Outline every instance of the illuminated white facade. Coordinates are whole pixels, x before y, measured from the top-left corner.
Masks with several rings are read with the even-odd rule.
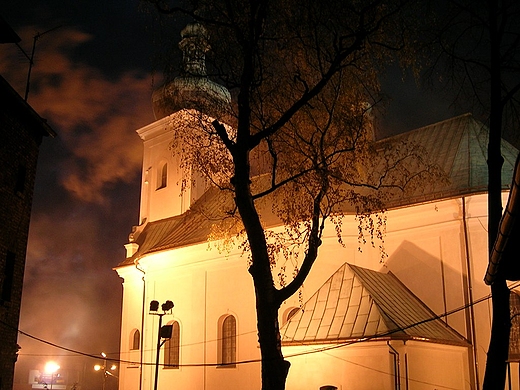
[[[443,190],[447,195],[397,205],[387,212],[385,246],[388,256],[382,263],[379,251],[366,244],[358,251],[357,222],[353,216],[346,218],[343,227],[345,248],[338,244],[334,229],[327,231],[316,263],[302,291],[301,301],[296,297],[284,303],[280,311],[285,354],[292,363],[287,384],[288,389],[316,389],[328,385],[343,389],[418,389],[441,388],[470,389],[482,382],[490,329],[490,301],[484,299],[490,292],[482,281],[487,265],[487,198],[475,176],[481,163],[474,154],[468,157],[469,165],[458,167],[460,153],[472,153],[477,122],[467,115],[421,129],[426,134],[437,133],[443,139],[443,131],[461,132],[457,146],[468,144],[466,148],[452,153],[452,163],[452,184]],[[138,131],[145,144],[142,181],[141,225],[135,228],[127,245],[127,258],[115,269],[124,280],[121,352],[121,359],[128,362],[121,365],[120,387],[126,390],[153,389],[158,323],[158,316],[148,314],[149,301],[173,300],[175,305],[172,315],[164,315],[163,324],[177,322],[180,329],[178,367],[164,367],[164,352],[172,349],[165,345],[160,355],[159,390],[174,386],[191,389],[260,389],[260,371],[252,280],[247,271],[247,260],[238,249],[223,254],[208,244],[207,238],[211,224],[194,206],[219,204],[217,191],[211,188],[200,198],[195,190],[183,198],[177,185],[178,177],[168,140],[176,123],[168,117]],[[429,329],[415,335],[386,333],[379,328],[371,333],[369,320],[351,326],[363,326],[357,338],[354,331],[341,337],[331,336],[333,320],[314,306],[314,317],[305,325],[304,315],[311,311],[307,303],[345,263],[384,273],[391,272],[406,288],[444,321],[449,332],[434,339]],[[380,324],[393,315],[385,300],[376,299],[379,292],[367,288],[367,299],[359,299],[358,309],[362,311],[372,300],[378,313],[372,315]],[[223,364],[223,323],[231,315],[235,323],[234,355],[233,364]],[[510,180],[515,155],[512,147],[506,145],[505,181]],[[321,305],[336,307],[338,313],[345,301],[334,301],[329,291]],[[168,167],[166,187],[162,187],[161,166],[165,161]],[[303,305],[291,318],[293,330],[286,324],[288,312]],[[359,283],[362,289],[373,280],[370,275]],[[312,323],[316,323],[315,336],[310,337]],[[348,321],[346,313],[340,326],[346,327]],[[405,308],[403,302],[396,301],[393,306]],[[513,380],[517,384],[516,369],[512,369]],[[350,296],[349,310],[356,304]],[[136,330],[141,337],[135,345]],[[396,286],[389,289],[396,294]]]
[[[487,207],[485,161],[486,129],[469,115],[458,117],[395,137],[396,141],[405,137],[424,146],[452,180],[422,195],[395,201],[387,212],[385,247],[388,256],[382,262],[379,250],[358,243],[358,221],[348,213],[343,223],[343,246],[339,245],[333,226],[326,230],[318,258],[299,296],[282,303],[280,318],[284,354],[291,363],[287,384],[287,390],[376,389],[471,389],[481,387],[490,332],[490,313],[489,288],[482,282],[487,266]],[[131,233],[126,258],[115,269],[123,279],[120,388],[124,390],[149,390],[154,389],[159,316],[149,314],[149,302],[172,300],[175,304],[173,312],[162,317],[162,324],[173,324],[173,337],[160,349],[157,389],[242,390],[261,388],[253,284],[247,269],[247,259],[237,247],[223,254],[207,242],[213,220],[208,214],[218,215],[223,199],[216,188],[209,188],[195,175],[189,178],[190,188],[181,194],[181,172],[169,146],[176,124],[187,111],[180,109],[137,131],[144,144],[140,223]],[[517,151],[504,142],[504,190],[510,182]],[[518,365],[511,369],[512,388],[518,388]],[[269,229],[282,228],[266,220]]]

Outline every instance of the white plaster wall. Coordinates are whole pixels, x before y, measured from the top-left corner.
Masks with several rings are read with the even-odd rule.
[[[142,277],[143,274],[133,267],[125,267],[118,270],[119,275],[124,279],[123,286],[122,315],[122,321],[120,351],[120,357],[121,361],[119,373],[119,383],[121,389],[130,390],[139,390],[139,385],[140,371],[139,366],[141,350],[131,350],[131,340],[132,332],[135,328],[141,330],[141,317],[142,288],[143,284]]]
[[[463,335],[469,337],[471,311],[465,307],[469,302],[469,287],[474,300],[489,295],[489,289],[482,281],[487,264],[486,201],[485,194],[466,198],[470,272],[468,277],[460,198],[388,211],[385,247],[388,257],[382,259],[378,250],[364,244],[358,251],[357,223],[352,216],[344,221],[343,237],[346,247],[339,245],[333,229],[327,229],[319,257],[302,290],[301,301],[305,302],[345,261],[376,270],[393,272],[412,292],[420,298],[438,315],[448,312],[447,322]],[[235,369],[213,367],[216,360],[217,321],[222,314],[231,313],[237,317],[237,358],[240,362],[259,358],[252,281],[247,271],[247,259],[238,253],[221,254],[215,249],[208,250],[208,243],[201,244],[146,256],[139,263],[146,271],[147,288],[146,305],[152,298],[162,302],[168,298],[175,302],[174,317],[181,325],[181,370],[160,370],[160,389],[168,389],[167,383],[176,383],[181,388],[212,389],[258,389],[260,385],[260,367],[258,363],[239,365]],[[462,377],[471,382],[468,366],[469,353],[465,351],[456,353],[463,356],[454,358],[447,352],[416,348],[408,352],[410,368],[422,372],[418,380],[431,379],[429,375],[441,372],[457,381]],[[299,358],[294,358],[288,381],[289,389],[295,389],[294,380],[301,380],[302,375],[322,377],[315,368],[328,375],[319,385],[324,385],[329,376],[340,378],[338,372],[348,372],[342,358],[331,357],[330,353],[319,353]],[[128,336],[141,312],[142,283],[127,281],[130,275],[118,270],[125,280],[122,333],[122,357]],[[488,300],[474,306],[479,372],[482,381],[490,328],[490,314]],[[145,315],[145,362],[154,362],[156,317]],[[388,350],[384,354],[384,363],[370,355],[379,349],[371,347],[355,361],[361,364],[374,364],[374,369],[380,370],[381,363],[388,369]],[[282,304],[280,313],[301,304],[297,295]],[[145,371],[144,389],[151,389],[153,370],[149,367]],[[367,377],[351,371],[343,384],[360,375],[361,380],[374,381],[378,376]],[[431,360],[451,362],[441,366],[429,364]],[[381,389],[388,385],[381,379],[377,379],[382,387],[365,387]],[[122,374],[122,389],[133,389],[128,387]],[[450,367],[457,367],[458,375],[451,371]]]
[[[182,176],[178,166],[179,165],[178,158],[174,158],[169,147],[173,137],[174,129],[167,117],[139,130],[139,134],[144,142],[141,196],[140,219],[141,224],[145,219],[149,222],[181,214],[185,209],[184,200],[181,194],[181,180]],[[159,165],[165,161],[168,165],[167,187],[157,189],[159,179],[158,174]]]
[[[407,358],[406,382],[409,390],[444,389],[472,389],[467,369],[468,362],[465,348],[413,341],[407,342],[404,348]]]
[[[418,341],[391,341],[392,349],[383,341],[353,343],[337,348],[331,345],[325,346],[332,348],[320,353],[312,353],[313,349],[318,349],[323,346],[292,346],[284,348],[284,352],[292,364],[287,383],[287,390],[315,390],[325,385],[332,385],[341,390],[354,389],[358,390],[395,389],[397,382],[401,389],[417,390],[426,389],[471,389],[467,369],[467,355],[465,347],[441,345]]]
[[[287,390],[316,390],[325,385],[334,385],[340,390],[354,389],[359,390],[370,390],[374,389],[387,390],[394,389],[394,374],[393,359],[385,343],[374,342],[369,345],[365,343],[355,344],[339,348],[332,349],[319,353],[309,353],[314,349],[310,347],[284,347],[284,353],[288,356],[295,355],[288,360],[292,363],[287,383]]]

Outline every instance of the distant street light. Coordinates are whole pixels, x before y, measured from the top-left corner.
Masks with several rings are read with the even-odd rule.
[[[94,370],[97,371],[103,370],[104,371],[103,378],[102,390],[105,390],[106,383],[106,379],[109,375],[115,378],[119,378],[111,372],[109,370],[107,364],[107,355],[103,352],[101,352],[101,355],[104,359],[104,363],[102,366],[97,364],[94,366]],[[112,364],[110,368],[111,371],[115,371],[118,367],[114,364]]]
[[[172,310],[175,304],[172,301],[168,300],[161,305],[162,313],[158,312],[159,308],[159,302],[155,300],[150,302],[150,307],[149,314],[159,316],[157,347],[155,367],[155,371],[154,390],[157,390],[158,382],[158,370],[160,354],[160,349],[166,340],[171,338],[172,330],[172,325],[168,325],[162,326],[162,317],[167,314],[172,314]]]
[[[52,390],[53,386],[54,376],[56,372],[60,369],[60,367],[56,362],[50,361],[46,363],[44,370],[45,373],[51,375],[50,388]]]

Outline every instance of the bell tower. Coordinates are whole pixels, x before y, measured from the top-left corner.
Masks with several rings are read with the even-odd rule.
[[[152,96],[153,109],[156,121],[136,131],[144,143],[140,213],[140,224],[180,215],[188,210],[193,203],[202,195],[206,187],[202,176],[196,172],[183,172],[179,167],[180,161],[176,150],[172,150],[172,142],[175,131],[186,131],[186,125],[180,126],[181,119],[185,125],[187,113],[194,110],[214,118],[220,118],[230,105],[231,99],[229,91],[224,87],[210,80],[207,76],[205,54],[209,49],[207,30],[197,22],[186,26],[182,31],[179,46],[183,53],[183,67],[179,76],[155,90]],[[198,126],[196,115],[192,114],[194,126]]]

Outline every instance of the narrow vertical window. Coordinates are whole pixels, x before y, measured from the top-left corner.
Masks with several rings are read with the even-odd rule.
[[[231,367],[235,367],[236,363],[236,320],[234,316],[230,315],[223,320],[221,327],[221,335],[220,342],[221,346],[220,351],[219,362],[221,366]]]
[[[21,164],[18,167],[18,168],[16,176],[15,187],[14,189],[16,194],[23,194],[25,190],[26,180],[26,174],[27,174],[25,165]]]
[[[167,185],[167,164],[168,163],[164,162],[159,166],[157,177],[157,185],[156,189],[159,190],[157,189],[165,188]]]
[[[166,341],[164,351],[164,360],[165,368],[171,368],[178,369],[180,362],[180,327],[179,322],[175,321],[171,323],[172,327],[172,334],[171,338]]]
[[[129,349],[134,350],[139,350],[140,348],[140,331],[137,329],[135,329],[132,333],[130,342],[131,348]]]
[[[16,256],[14,252],[8,251],[6,257],[2,281],[1,295],[0,297],[2,301],[10,301],[12,296],[13,282],[14,277],[15,261]]]

